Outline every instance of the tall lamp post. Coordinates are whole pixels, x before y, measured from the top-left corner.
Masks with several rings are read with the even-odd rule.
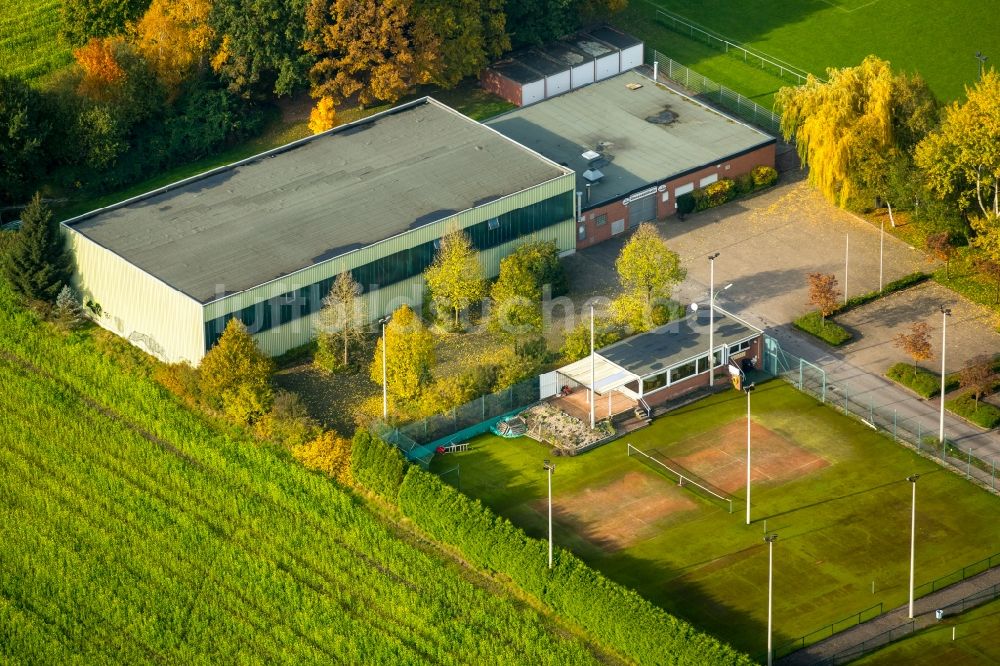
[[[714,385],[715,366],[714,361],[714,301],[715,297],[714,286],[714,260],[720,256],[720,252],[716,252],[708,257],[710,264],[710,298],[709,311],[710,315],[709,330],[709,383],[710,387]]]
[[[381,325],[382,333],[382,368],[383,402],[383,420],[387,421],[388,412],[387,389],[387,351],[386,326],[391,319],[391,314],[377,321]]]
[[[916,483],[920,474],[915,474],[906,478],[911,483],[912,487],[911,530],[909,588],[909,603],[908,616],[910,620],[914,617],[914,573],[915,551],[915,523],[916,515],[915,511],[916,499]]]
[[[979,79],[981,80],[983,76],[985,63],[988,59],[988,56],[983,55],[982,51],[976,51],[975,57],[979,62]]]
[[[773,533],[764,537],[764,541],[768,543],[769,555],[768,588],[768,623],[767,646],[767,662],[768,666],[772,666],[773,660],[772,638],[773,632],[773,616],[772,612],[773,606],[773,543],[779,538],[777,534]]]
[[[944,436],[945,393],[945,369],[946,347],[946,337],[947,319],[951,314],[951,310],[940,305],[940,310],[942,314],[942,338],[941,361],[940,411],[939,424],[939,441],[942,447],[942,451],[946,453],[946,448]]]
[[[590,427],[593,431],[595,427],[595,351],[594,314],[594,307],[592,304],[590,307],[590,394]]]
[[[747,450],[746,489],[746,525],[751,524],[751,461],[751,425],[750,394],[755,388],[755,384],[751,383],[742,387],[747,397]]]
[[[548,568],[552,570],[553,564],[553,543],[552,520],[552,475],[556,466],[546,459],[543,464],[543,468],[547,471],[548,477],[548,564]]]

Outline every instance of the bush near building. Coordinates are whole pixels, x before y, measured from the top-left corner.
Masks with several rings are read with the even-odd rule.
[[[975,400],[973,393],[971,391],[962,393],[956,397],[945,401],[945,407],[953,413],[985,429],[992,429],[1000,425],[1000,408],[981,400]]]
[[[833,346],[840,346],[850,341],[853,337],[850,332],[834,322],[824,319],[819,311],[812,311],[798,318],[792,323],[796,328],[814,336]]]

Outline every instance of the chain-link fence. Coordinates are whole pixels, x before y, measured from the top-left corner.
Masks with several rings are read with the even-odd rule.
[[[652,60],[658,70],[658,74],[674,82],[695,93],[696,98],[711,105],[719,107],[776,136],[780,134],[780,116],[742,95],[698,73],[653,49]]]
[[[938,438],[939,424],[920,416],[902,417],[895,409],[875,404],[873,391],[854,392],[849,381],[828,382],[825,371],[813,364],[784,351],[773,337],[765,336],[764,369],[771,374],[783,378],[800,390],[844,413],[853,416],[873,429],[891,436],[895,441],[907,444],[926,456],[933,457],[963,473],[966,477],[995,492],[997,488],[996,459],[975,456],[975,449],[963,448],[946,438],[943,444]]]
[[[817,663],[823,666],[837,666],[848,663],[914,633],[915,629],[915,622],[911,620],[905,623],[855,645]]]

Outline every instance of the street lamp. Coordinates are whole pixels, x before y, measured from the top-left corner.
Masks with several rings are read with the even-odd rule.
[[[979,62],[979,77],[981,81],[984,71],[984,67],[985,63],[988,59],[988,56],[983,55],[981,51],[976,51],[975,57]]]
[[[720,256],[720,252],[716,252],[708,257],[710,264],[710,304],[709,311],[710,315],[709,336],[709,383],[710,387],[714,385],[715,366],[714,361],[714,301],[715,297],[714,286],[714,260]]]
[[[552,570],[553,564],[553,544],[552,521],[552,475],[556,466],[546,459],[543,463],[543,468],[548,472],[548,535],[549,539],[548,550],[548,567]]]
[[[751,520],[750,510],[751,488],[751,425],[750,394],[755,388],[755,384],[751,383],[744,386],[743,389],[747,397],[747,458],[746,491],[746,524],[750,526]]]
[[[386,325],[391,321],[391,313],[378,321],[382,329],[382,346],[383,344],[382,355],[383,403],[383,420],[387,421],[388,412],[387,389],[387,354]]]
[[[590,427],[593,431],[595,427],[595,348],[594,320],[594,307],[592,304],[590,307],[590,394]]]
[[[941,361],[940,411],[939,426],[939,441],[942,447],[942,451],[946,453],[946,448],[944,436],[945,391],[945,369],[946,347],[946,335],[947,319],[951,314],[951,310],[942,306],[939,307],[942,314],[942,338]]]
[[[764,537],[764,541],[768,543],[769,555],[768,588],[768,624],[767,647],[767,662],[768,666],[772,666],[773,660],[772,638],[773,628],[772,615],[773,603],[773,544],[778,538],[777,533],[773,533]]]
[[[910,564],[909,587],[909,619],[914,618],[914,572],[915,550],[915,521],[916,515],[915,511],[916,499],[916,483],[919,477],[919,473],[914,475],[907,477],[907,481],[911,482],[912,486],[911,532]]]

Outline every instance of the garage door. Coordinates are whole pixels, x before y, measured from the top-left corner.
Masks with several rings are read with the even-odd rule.
[[[642,222],[656,219],[656,196],[647,196],[640,199],[633,200],[629,203],[628,210],[629,228],[633,228]]]

